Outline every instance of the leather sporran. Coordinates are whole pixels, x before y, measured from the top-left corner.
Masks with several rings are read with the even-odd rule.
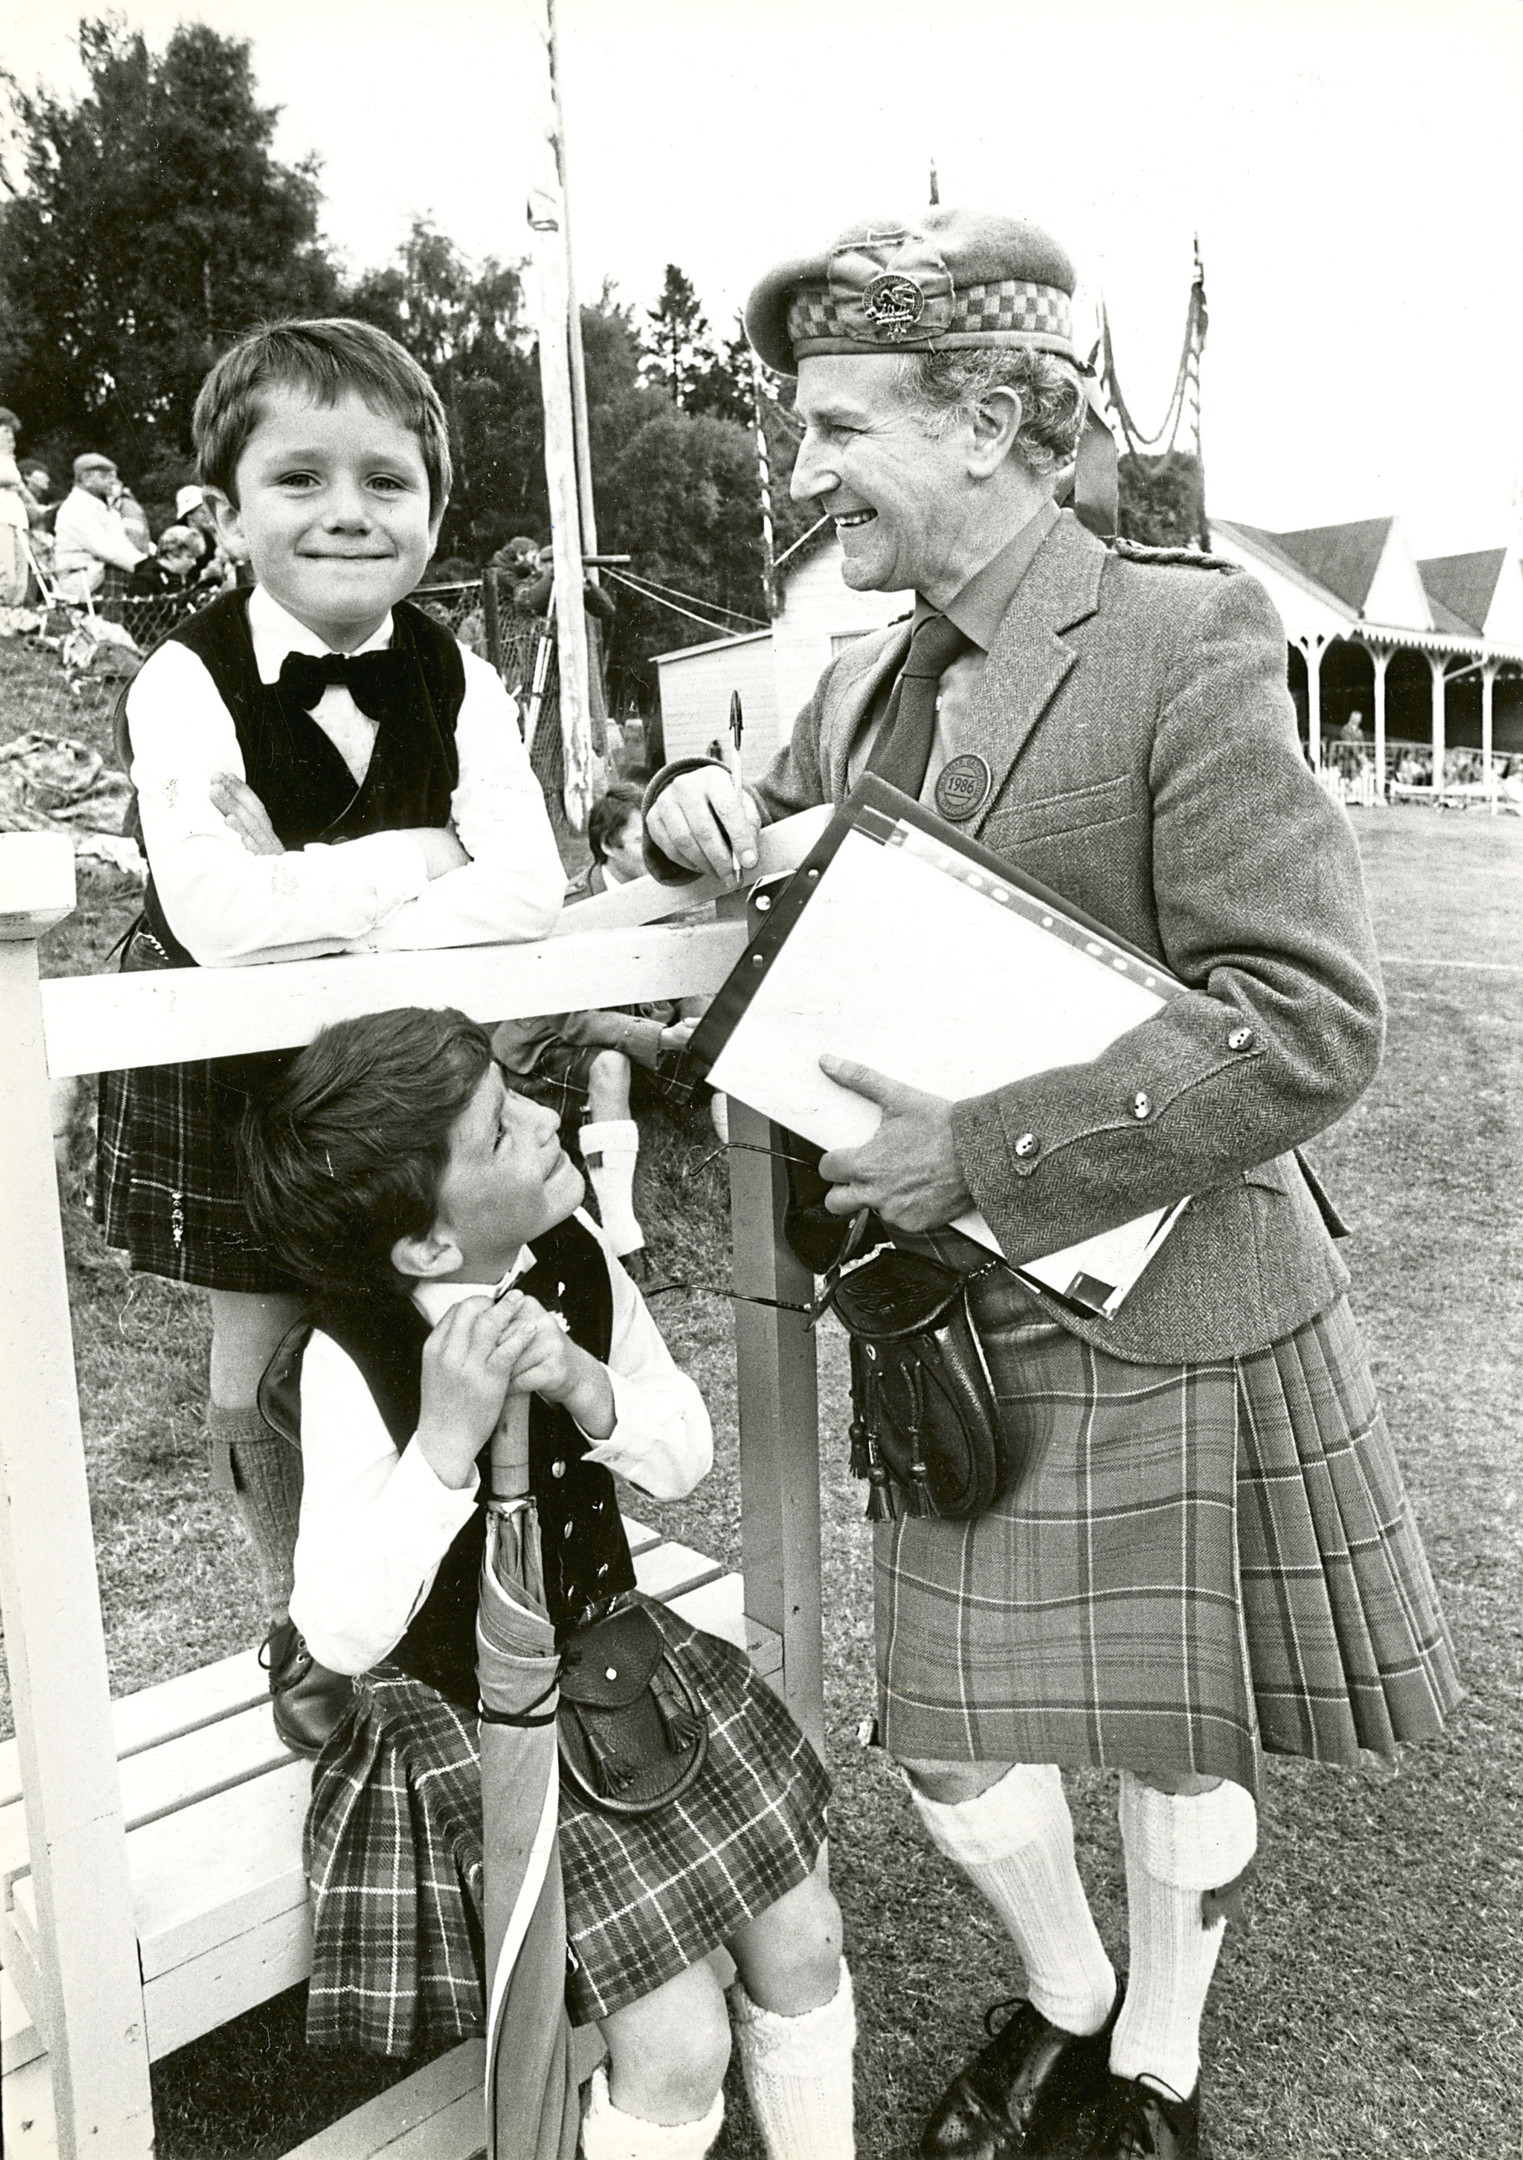
[[[710,1732],[704,1705],[672,1659],[653,1616],[639,1604],[631,1604],[576,1631],[565,1641],[561,1657],[557,1735],[562,1773],[569,1785],[591,1806],[615,1816],[642,1816],[672,1802],[692,1784],[706,1761]]]
[[[869,1481],[867,1518],[876,1522],[904,1515],[964,1519],[986,1512],[1018,1476],[1023,1460],[1004,1428],[968,1302],[968,1284],[986,1269],[965,1275],[930,1256],[888,1246],[828,1280],[820,1302],[834,1309],[850,1334],[853,1407],[850,1441],[852,1474]]]

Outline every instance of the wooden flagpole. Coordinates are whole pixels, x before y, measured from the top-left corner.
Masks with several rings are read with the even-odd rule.
[[[563,806],[572,830],[584,831],[592,799],[593,766],[589,718],[588,653],[583,595],[582,545],[569,336],[570,301],[563,193],[558,166],[553,78],[546,81],[549,123],[545,130],[537,180],[530,186],[528,215],[532,241],[533,282],[545,432],[545,463],[552,524],[555,616],[560,667],[559,703],[564,762]]]

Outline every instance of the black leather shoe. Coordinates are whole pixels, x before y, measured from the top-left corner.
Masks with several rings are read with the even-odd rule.
[[[1200,2128],[1199,2089],[1183,2100],[1149,2084],[1108,2074],[1097,2120],[1084,2151],[1085,2160],[1209,2160],[1209,2152]]]
[[[288,1619],[273,1626],[260,1651],[260,1662],[268,1672],[276,1734],[285,1746],[303,1756],[316,1757],[347,1714],[353,1699],[352,1680],[316,1663],[294,1623]]]
[[[992,2038],[953,2080],[927,2122],[918,2149],[925,2160],[1036,2160],[1072,2133],[1082,2110],[1103,2090],[1115,2008],[1098,2034],[1078,2037],[1053,2025],[1026,1999],[1014,1998],[993,2005],[984,2018]],[[1010,2012],[1006,2022],[995,2027],[1000,2012]]]

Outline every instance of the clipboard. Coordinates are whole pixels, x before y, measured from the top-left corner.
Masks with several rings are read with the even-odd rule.
[[[818,1055],[828,1049],[955,1101],[1056,1066],[1086,1062],[1181,993],[1182,987],[1156,960],[871,773],[853,790],[786,885],[753,899],[754,935],[688,1043],[679,1076],[691,1085],[705,1079],[823,1148],[858,1145],[876,1128],[878,1110],[818,1071]],[[1088,1317],[1112,1317],[1187,1203],[1184,1199],[1015,1270]],[[953,1226],[998,1253],[999,1243],[980,1214],[969,1212]]]

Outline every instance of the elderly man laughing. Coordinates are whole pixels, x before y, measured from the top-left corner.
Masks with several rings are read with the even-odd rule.
[[[1253,579],[1208,557],[1107,546],[1058,501],[1092,421],[1070,330],[1074,267],[1051,236],[1014,218],[948,209],[860,225],[761,280],[746,325],[764,362],[797,375],[802,439],[792,491],[835,520],[849,585],[916,593],[914,617],[834,658],[770,771],[742,797],[719,766],[679,764],[656,776],[646,804],[651,868],[669,878],[754,860],[758,824],[843,795],[865,769],[878,772],[1171,968],[1186,992],[1094,1060],[949,1103],[829,1058],[825,1070],[883,1108],[872,1140],[822,1158],[831,1217],[872,1208],[887,1238],[963,1272],[993,1394],[1027,1466],[985,1515],[954,1522],[914,1511],[910,1494],[874,1532],[880,1727],[930,1836],[989,1900],[1021,1954],[1028,1991],[946,2089],[922,2136],[928,2156],[1201,2154],[1199,2028],[1234,1889],[1253,1861],[1262,1750],[1343,1763],[1436,1733],[1460,1691],[1444,1623],[1346,1297],[1336,1215],[1296,1150],[1345,1111],[1374,1076],[1382,1041],[1382,997],[1352,834],[1299,753],[1279,620]],[[945,1226],[976,1204],[1014,1266],[1187,1195],[1192,1204],[1117,1316],[1108,1320],[1030,1289]],[[1118,1769],[1129,1917],[1129,1973],[1119,1984],[1078,1876],[1062,1766]]]

